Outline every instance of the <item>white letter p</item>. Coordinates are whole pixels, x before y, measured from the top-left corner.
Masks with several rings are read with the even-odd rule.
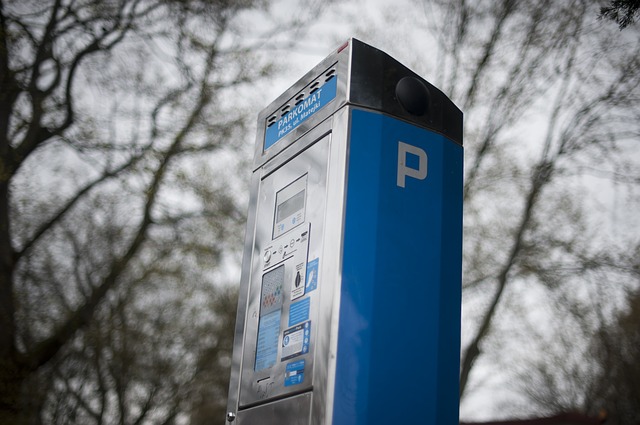
[[[398,144],[398,154],[397,177],[397,186],[404,188],[405,186],[405,177],[410,177],[421,180],[425,179],[427,175],[427,155],[425,151],[415,146],[399,141]],[[415,155],[418,157],[418,169],[407,167],[407,153]]]

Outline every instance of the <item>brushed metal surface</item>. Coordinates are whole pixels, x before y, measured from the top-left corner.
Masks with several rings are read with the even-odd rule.
[[[305,393],[277,401],[244,410],[238,412],[237,417],[234,423],[240,425],[307,425],[309,421],[312,397],[312,393]]]
[[[297,229],[309,229],[307,257],[304,262],[320,257],[324,230],[327,169],[331,137],[331,133],[322,136],[309,147],[288,161],[286,167],[280,167],[275,170],[261,169],[259,173],[264,176],[259,183],[257,206],[257,220],[251,261],[252,265],[250,278],[244,338],[239,404],[240,408],[251,406],[291,393],[309,390],[313,384],[314,353],[319,326],[316,319],[318,311],[321,287],[300,298],[310,298],[309,319],[311,323],[311,335],[308,353],[302,354],[291,360],[305,359],[304,380],[301,384],[285,386],[285,369],[288,361],[283,360],[282,334],[289,326],[288,321],[290,309],[293,302],[291,293],[296,271],[293,257],[283,261],[285,278],[282,290],[283,304],[280,318],[278,348],[275,365],[271,367],[255,370],[260,313],[262,275],[272,268],[265,268],[264,253],[266,248],[273,246],[274,242],[298,235]],[[304,175],[307,179],[305,223],[273,240],[273,227],[277,193]]]

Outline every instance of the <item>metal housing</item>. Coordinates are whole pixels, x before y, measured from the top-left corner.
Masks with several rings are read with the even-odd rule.
[[[357,424],[356,419],[334,411],[336,392],[336,373],[340,359],[338,341],[345,336],[341,313],[345,307],[341,299],[345,291],[343,279],[345,233],[349,180],[351,128],[354,111],[372,111],[431,132],[456,147],[461,159],[455,170],[461,179],[462,114],[446,96],[426,81],[384,53],[352,38],[348,43],[335,51],[280,96],[259,114],[237,315],[228,404],[227,424],[276,424],[325,425],[340,422]],[[304,178],[306,202],[291,227],[276,231],[278,207],[277,195],[300,178]],[[297,351],[285,352],[284,338],[298,331],[296,327],[309,324],[310,342]],[[332,97],[308,114],[303,103],[324,88]],[[303,285],[309,285],[309,264],[319,268],[314,273],[322,278],[317,286],[302,295],[296,292],[302,275]],[[271,329],[260,322],[265,319],[265,297],[274,295],[279,315],[269,317]],[[273,293],[266,294],[266,275],[284,264],[284,272],[280,274]],[[302,309],[302,322],[292,323],[293,309]],[[271,344],[278,322],[276,353]],[[295,361],[302,361],[302,370],[290,370]],[[299,384],[290,379],[300,372],[304,378]],[[272,126],[286,128],[277,136]],[[461,210],[461,201],[456,198],[454,207]],[[455,302],[458,292],[454,291],[452,298]],[[301,118],[289,128],[284,127]]]

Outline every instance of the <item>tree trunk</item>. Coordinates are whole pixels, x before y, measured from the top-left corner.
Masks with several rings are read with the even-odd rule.
[[[28,376],[28,371],[17,362],[15,358],[2,357],[0,360],[0,424],[20,425],[29,423],[29,416],[30,412],[25,408],[23,393],[24,384]]]
[[[0,176],[0,424],[17,424],[26,423],[20,401],[21,390],[28,372],[19,363],[15,345],[15,311],[13,289],[13,271],[14,267],[13,252],[10,235],[9,202],[9,180],[4,176]]]

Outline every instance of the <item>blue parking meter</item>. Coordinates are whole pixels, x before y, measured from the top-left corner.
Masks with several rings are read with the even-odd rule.
[[[458,425],[462,231],[462,184],[463,174],[462,113],[442,92],[388,55],[353,38],[320,63],[260,113],[253,166],[226,424],[294,425],[363,425],[396,423]]]

